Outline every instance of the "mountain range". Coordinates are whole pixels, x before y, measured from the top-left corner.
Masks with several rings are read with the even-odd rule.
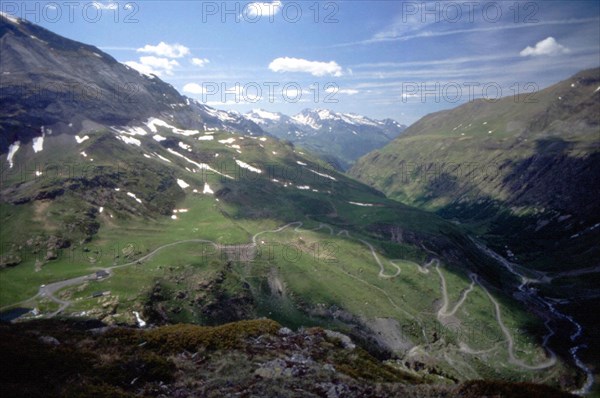
[[[310,396],[480,396],[500,391],[509,396],[573,396],[563,391],[588,392],[596,370],[594,320],[585,319],[568,294],[568,284],[588,293],[576,297],[594,304],[593,267],[538,267],[521,264],[522,250],[509,253],[491,238],[493,230],[508,243],[506,231],[494,229],[502,217],[474,221],[431,208],[435,203],[412,201],[377,184],[376,172],[392,173],[395,163],[373,170],[379,152],[367,154],[346,174],[340,171],[362,152],[341,156],[342,141],[367,136],[390,143],[380,153],[400,151],[398,143],[427,136],[423,120],[401,133],[399,124],[325,110],[306,110],[293,117],[258,110],[245,115],[210,108],[183,96],[157,76],[139,74],[95,47],[69,40],[24,20],[0,16],[0,122],[2,182],[0,189],[0,316],[14,323],[0,323],[2,364],[0,391],[7,396],[40,396],[47,392],[59,396]],[[588,72],[581,74],[582,96],[558,119],[555,107],[547,111],[547,126],[557,127],[564,118],[574,116],[573,146],[585,161],[593,144],[595,94],[590,87]],[[597,249],[591,241],[595,227],[576,223],[582,259],[591,263]],[[476,110],[470,117],[487,117],[480,126],[500,122],[497,109]],[[593,162],[579,169],[582,185],[595,171]],[[463,142],[469,131],[456,129],[451,142]],[[23,365],[30,362],[39,376],[32,380]],[[579,223],[592,204],[571,215]],[[320,141],[337,143],[333,151],[319,146]],[[499,144],[484,140],[484,148]],[[514,138],[505,131],[508,145]]]
[[[361,156],[388,143],[402,133],[406,127],[391,119],[375,120],[359,115],[347,113],[340,113],[325,109],[306,109],[291,117],[283,114],[270,112],[260,109],[256,109],[244,114],[245,118],[254,122],[267,132],[280,139],[290,141],[319,155],[335,167],[342,170],[346,170]]]

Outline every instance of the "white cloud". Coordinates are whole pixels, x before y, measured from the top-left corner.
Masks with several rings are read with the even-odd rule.
[[[352,89],[339,89],[335,87],[328,87],[325,91],[328,93],[336,93],[348,95],[354,95],[360,92],[358,91],[360,90]]]
[[[280,57],[272,61],[269,65],[269,69],[275,72],[303,72],[312,74],[314,76],[319,76],[332,75],[336,77],[342,76],[342,68],[334,61],[327,62],[313,61],[298,58]]]
[[[137,48],[137,52],[148,53],[171,58],[180,58],[189,54],[190,53],[190,49],[180,44],[168,44],[161,41],[158,45],[154,46],[148,44],[141,48]]]
[[[418,95],[414,93],[402,93],[401,95],[402,99],[405,99],[418,97]]]
[[[179,66],[178,62],[174,60],[170,60],[167,58],[161,58],[153,56],[144,56],[139,59],[140,62],[132,61],[125,62],[125,64],[136,70],[141,73],[149,75],[154,74],[158,76],[167,75],[172,75],[174,67]]]
[[[193,64],[200,67],[204,67],[206,63],[207,64],[211,62],[206,58],[192,58],[192,64]]]
[[[114,10],[118,9],[118,3],[108,2],[109,3],[93,2],[92,5],[94,7],[97,9],[102,10]]]
[[[200,85],[196,83],[188,83],[181,89],[185,92],[193,94],[202,94],[205,92],[204,88]]]
[[[150,66],[144,65],[136,61],[125,61],[124,64],[134,69],[140,73],[143,74],[147,75],[154,74],[158,75],[159,72],[153,70]]]
[[[270,16],[277,14],[282,7],[282,2],[277,0],[272,2],[254,2],[249,4],[244,7],[244,14],[251,18]]]
[[[290,85],[282,89],[282,94],[287,98],[295,99],[301,97],[304,92],[301,87],[295,87]]]
[[[547,38],[538,42],[534,47],[528,46],[520,52],[521,57],[530,56],[551,55],[555,55],[567,53],[571,50],[561,45],[552,37]]]

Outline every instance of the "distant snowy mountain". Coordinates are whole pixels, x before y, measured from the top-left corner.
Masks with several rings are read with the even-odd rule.
[[[206,131],[219,131],[217,130],[232,132],[249,135],[265,135],[265,131],[254,121],[245,117],[237,112],[220,110],[210,107],[190,98],[186,98],[187,104],[203,119],[203,129]]]
[[[253,122],[269,133],[281,139],[285,139],[314,151],[339,168],[346,169],[360,157],[370,151],[385,145],[403,132],[406,126],[390,119],[376,120],[360,115],[349,113],[340,113],[325,109],[306,109],[291,117],[283,114],[260,109],[256,109],[243,115],[246,119]]]

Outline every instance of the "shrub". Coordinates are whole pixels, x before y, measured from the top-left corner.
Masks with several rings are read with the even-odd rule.
[[[142,336],[148,343],[149,347],[153,347],[168,353],[179,352],[184,350],[195,351],[201,348],[212,350],[238,348],[243,346],[242,342],[244,338],[261,336],[263,334],[275,334],[281,326],[277,322],[266,319],[264,320],[251,320],[241,321],[213,327],[199,326],[187,324],[181,324],[165,326],[148,331]]]

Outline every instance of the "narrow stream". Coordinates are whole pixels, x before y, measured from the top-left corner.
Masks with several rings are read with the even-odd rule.
[[[527,284],[536,281],[527,277],[516,270],[516,265],[482,244],[478,242],[474,241],[477,246],[491,257],[498,261],[501,265],[514,275],[518,277],[521,283],[518,287],[519,292],[531,302],[537,303],[544,307],[549,313],[546,317],[545,325],[548,331],[543,340],[543,345],[546,350],[552,352],[547,345],[550,338],[556,334],[551,325],[553,319],[562,319],[567,321],[574,326],[574,330],[570,337],[570,341],[574,343],[579,339],[583,331],[583,327],[571,316],[563,313],[555,308],[554,304],[538,294],[537,290],[528,288]],[[591,371],[579,358],[578,351],[587,347],[584,343],[572,345],[569,351],[575,365],[586,374],[586,380],[579,390],[571,391],[571,393],[579,395],[587,395],[590,391],[594,383],[594,377]]]

